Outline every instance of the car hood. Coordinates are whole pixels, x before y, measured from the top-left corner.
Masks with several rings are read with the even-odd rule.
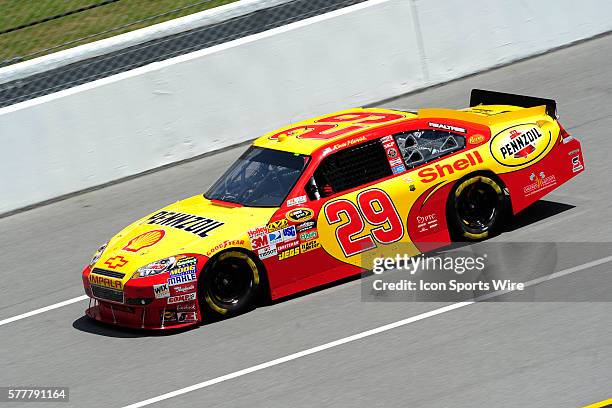
[[[261,208],[224,205],[209,200],[200,195],[178,202],[154,212],[128,226],[110,240],[104,252],[93,267],[115,270],[129,275],[141,267],[150,263],[167,257],[185,253],[194,253],[209,256],[228,246],[250,248],[247,230],[267,224],[277,208]]]

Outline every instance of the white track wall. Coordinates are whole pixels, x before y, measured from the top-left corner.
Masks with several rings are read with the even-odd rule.
[[[0,164],[0,213],[5,212],[131,175],[247,140],[280,126],[317,114],[373,102],[537,53],[612,29],[612,3],[604,0],[582,0],[579,7],[569,0],[522,1],[510,0],[485,1],[433,0],[373,0],[338,11],[144,67],[54,94],[0,109],[0,132],[4,154]]]

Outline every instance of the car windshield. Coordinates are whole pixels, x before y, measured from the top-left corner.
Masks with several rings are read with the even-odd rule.
[[[250,147],[205,194],[205,198],[236,203],[246,206],[261,207],[277,207],[281,205],[300,176],[308,161],[308,157],[296,154],[264,148]]]

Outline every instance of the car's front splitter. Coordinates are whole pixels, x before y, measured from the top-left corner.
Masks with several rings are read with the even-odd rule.
[[[191,312],[177,311],[177,309],[150,307],[130,306],[103,302],[92,299],[88,308],[84,313],[89,317],[97,321],[126,328],[153,330],[163,330],[184,328],[196,325],[202,322],[198,312]],[[178,320],[189,313],[195,313],[196,320],[179,321]]]

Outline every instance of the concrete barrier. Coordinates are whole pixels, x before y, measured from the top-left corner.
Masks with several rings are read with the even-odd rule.
[[[305,117],[347,107],[366,104],[460,76],[610,30],[612,23],[606,20],[612,5],[603,1],[583,0],[578,13],[568,0],[516,3],[509,0],[464,2],[435,0],[421,1],[391,0],[372,0],[241,39],[143,67],[50,95],[0,109],[0,128],[5,154],[0,164],[0,213],[115,180],[253,138],[265,132]],[[577,15],[589,23],[568,25]],[[566,2],[567,12],[551,6]]]

